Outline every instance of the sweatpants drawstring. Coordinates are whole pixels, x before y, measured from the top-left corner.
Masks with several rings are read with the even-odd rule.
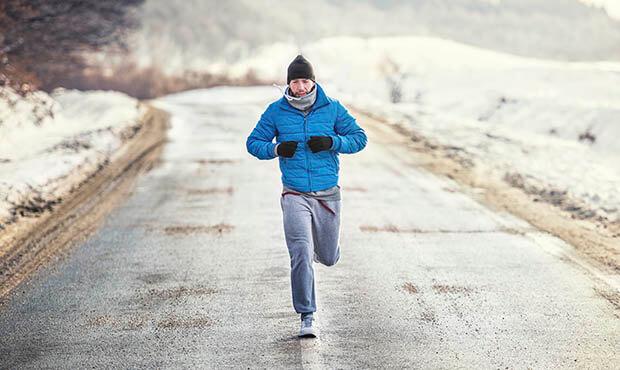
[[[325,202],[324,200],[318,200],[319,204],[327,210],[333,215],[335,216],[336,214],[333,210],[329,208],[329,207]],[[290,191],[287,191],[282,193],[282,197],[288,194],[297,195],[301,196],[303,194],[299,193]]]

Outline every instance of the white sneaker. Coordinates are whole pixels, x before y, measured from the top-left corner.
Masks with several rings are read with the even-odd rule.
[[[310,315],[301,320],[301,326],[300,331],[298,336],[301,337],[315,338],[317,335],[315,328],[313,324],[314,319],[312,315]]]

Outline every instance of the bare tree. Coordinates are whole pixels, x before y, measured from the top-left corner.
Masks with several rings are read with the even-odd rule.
[[[96,51],[109,46],[124,48],[124,35],[138,24],[132,11],[145,0],[1,0],[0,5],[0,85],[10,85],[23,93],[35,88],[50,89],[54,87],[55,82],[64,75],[77,72],[84,68],[86,63],[82,56],[84,52]]]

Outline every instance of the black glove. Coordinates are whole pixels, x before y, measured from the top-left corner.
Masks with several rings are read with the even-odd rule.
[[[297,146],[298,143],[294,141],[286,141],[280,143],[277,148],[277,152],[278,156],[286,157],[288,158],[293,157],[294,154],[296,150]]]
[[[331,137],[327,136],[311,136],[310,140],[307,142],[310,147],[312,152],[315,153],[326,150],[330,149],[332,145],[332,141]]]

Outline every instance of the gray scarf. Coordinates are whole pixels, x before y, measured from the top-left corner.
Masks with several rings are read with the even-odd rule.
[[[317,89],[315,84],[311,92],[306,95],[302,97],[297,97],[293,96],[289,93],[290,89],[288,86],[284,92],[284,95],[288,102],[295,108],[302,111],[306,111],[312,107],[316,100],[316,93]]]

